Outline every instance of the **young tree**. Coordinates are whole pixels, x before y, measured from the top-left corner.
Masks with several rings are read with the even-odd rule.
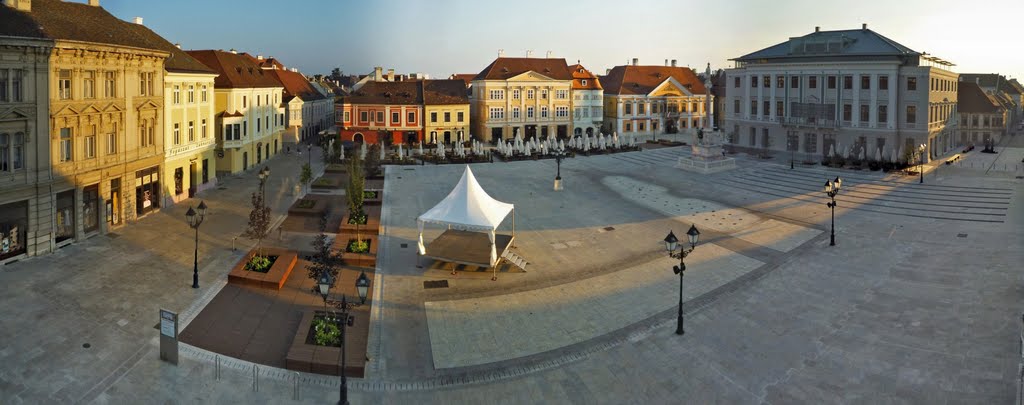
[[[331,244],[325,232],[327,225],[327,215],[325,214],[320,221],[319,233],[314,238],[311,244],[314,252],[311,262],[307,267],[307,276],[314,281],[313,291],[318,294],[316,283],[322,275],[326,274],[330,275],[331,283],[332,288],[337,278],[338,270],[342,263],[342,254],[340,250],[331,249]]]
[[[380,145],[374,144],[368,148],[365,160],[365,174],[371,176],[376,175],[380,168]]]
[[[312,174],[310,166],[307,164],[303,164],[299,180],[303,187],[307,187],[312,180]]]
[[[270,208],[266,206],[263,196],[261,192],[253,192],[251,201],[253,207],[249,217],[248,228],[242,236],[257,241],[257,251],[256,256],[263,256],[262,247],[262,240],[269,234],[270,216]]]
[[[349,180],[346,189],[346,194],[348,201],[348,205],[350,216],[350,220],[355,220],[363,215],[363,193],[365,184],[365,180],[363,172],[363,164],[358,154],[354,154],[352,159],[349,160],[349,166],[348,170]]]

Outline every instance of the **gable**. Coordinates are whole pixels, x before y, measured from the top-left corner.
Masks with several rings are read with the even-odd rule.
[[[665,96],[692,96],[695,94],[673,78],[669,77],[650,92],[648,96],[652,97]]]
[[[51,116],[78,115],[81,111],[70,104],[66,104],[61,108],[51,113]]]
[[[29,119],[32,116],[27,112],[23,111],[17,108],[9,108],[0,112],[0,121],[21,121]]]
[[[162,107],[151,100],[146,100],[136,106],[136,110],[140,111],[145,110],[150,110],[161,109]]]
[[[538,81],[553,81],[557,80],[533,71],[528,71],[509,78],[506,81],[513,82]]]

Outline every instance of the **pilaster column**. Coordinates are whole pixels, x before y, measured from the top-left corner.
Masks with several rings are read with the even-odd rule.
[[[872,128],[878,128],[878,118],[877,114],[878,110],[878,102],[877,97],[879,89],[878,73],[873,73],[870,80],[871,86],[871,94],[869,112],[869,126]]]

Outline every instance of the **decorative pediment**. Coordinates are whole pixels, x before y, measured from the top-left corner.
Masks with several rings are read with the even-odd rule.
[[[510,82],[523,81],[554,81],[555,79],[537,72],[532,71],[528,71],[512,77],[506,80]]]
[[[136,105],[135,109],[139,111],[146,110],[158,110],[163,107],[156,103],[151,100],[144,100],[143,102]]]
[[[672,77],[670,76],[651,91],[648,96],[652,97],[671,96],[693,96],[694,94],[690,89],[680,83]]]
[[[102,109],[103,112],[108,113],[119,113],[124,111],[123,107],[117,103],[110,103]]]
[[[0,111],[0,121],[21,121],[26,120],[31,118],[33,114],[15,107],[11,107]]]
[[[71,104],[65,104],[64,106],[51,113],[51,116],[67,116],[76,115],[80,114],[81,108],[75,106]]]

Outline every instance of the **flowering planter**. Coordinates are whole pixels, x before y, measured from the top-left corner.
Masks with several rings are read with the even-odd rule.
[[[339,366],[341,358],[341,347],[315,345],[313,322],[315,317],[321,317],[325,315],[323,311],[314,312],[306,312],[299,324],[287,354],[285,363],[286,369],[290,370],[330,375],[339,375]],[[359,334],[351,326],[347,331],[346,342],[350,350],[347,351],[345,370],[345,376],[363,378],[365,370],[365,344],[361,350],[364,354],[360,355],[356,340],[361,340]]]
[[[364,196],[363,201],[364,205],[373,205],[378,206],[382,204],[383,192],[382,190],[364,190]]]
[[[367,216],[367,223],[363,225],[358,225],[359,231],[365,234],[379,234],[380,230],[380,221],[381,207],[372,205],[364,205],[363,209]],[[344,233],[347,235],[354,235],[357,229],[357,225],[349,223],[349,214],[346,214],[343,219],[340,225],[340,232]]]
[[[335,240],[333,248],[338,249],[343,251],[342,258],[344,264],[348,266],[365,267],[375,267],[376,265],[378,242],[377,235],[371,235],[363,234],[359,235],[360,239],[368,244],[368,251],[359,253],[349,252],[347,248],[352,242],[356,240],[356,235],[353,234],[349,235],[339,235]]]
[[[288,211],[288,215],[304,216],[321,217],[326,210],[326,200],[307,198],[309,199],[300,199],[294,202]]]
[[[267,256],[277,256],[269,270],[266,273],[247,270],[246,265],[251,257],[255,254],[255,249],[249,251],[232,269],[228,276],[228,282],[232,284],[245,285],[249,285],[261,288],[276,289],[281,289],[296,264],[297,256],[295,252],[274,248],[264,248],[263,253]]]

